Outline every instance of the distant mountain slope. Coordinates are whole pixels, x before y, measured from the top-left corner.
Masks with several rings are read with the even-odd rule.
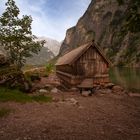
[[[55,56],[58,55],[60,49],[61,43],[56,40],[50,38],[44,37],[38,37],[38,40],[45,40],[46,42],[44,46],[44,47],[48,48],[52,53],[53,51],[53,53]]]
[[[52,53],[54,52],[52,52],[47,48],[45,47],[44,46],[38,54],[34,54],[33,57],[27,58],[27,60],[26,64],[31,65],[43,65],[47,63],[47,61],[48,61],[56,56]]]
[[[61,44],[57,41],[56,40],[44,37],[39,37],[38,40],[45,40],[46,42],[44,46],[38,54],[33,54],[33,57],[29,58],[27,58],[27,60],[26,64],[29,65],[43,65],[47,63],[47,61],[51,60],[53,58],[57,55],[58,55]],[[0,50],[0,52],[3,53],[5,53],[5,51],[1,45]]]
[[[40,54],[34,54],[33,57],[27,59],[27,64],[32,65],[43,65],[47,63],[47,61],[51,60],[52,59],[56,56],[58,55],[60,48],[61,44],[57,41],[56,40],[45,37],[38,37],[37,41],[38,40],[45,40],[46,42],[44,45],[44,46],[39,53]]]
[[[125,5],[119,6],[117,0],[92,0],[91,3],[88,8],[84,15],[80,18],[76,26],[73,27],[67,30],[66,36],[64,41],[61,46],[59,55],[62,55],[79,46],[85,43],[94,39],[104,50],[106,54],[110,59],[114,65],[127,66],[134,66],[140,67],[140,32],[136,33],[131,33],[129,32],[126,34],[121,33],[121,27],[123,26],[125,17],[128,11],[126,10],[128,7],[128,1],[126,0],[124,4]]]

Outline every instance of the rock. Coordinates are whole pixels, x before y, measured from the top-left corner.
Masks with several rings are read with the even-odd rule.
[[[74,105],[78,105],[79,103],[76,99],[72,98],[69,98],[64,100],[69,103]]]
[[[107,94],[111,93],[111,90],[109,89],[101,89],[97,91],[101,94]]]
[[[95,90],[98,90],[103,88],[99,85],[98,84],[95,88]]]
[[[140,97],[140,93],[129,93],[128,95],[131,97]]]
[[[40,74],[34,74],[30,76],[32,82],[33,81],[40,81],[41,79],[39,75]]]
[[[39,92],[40,93],[44,94],[49,92],[48,91],[44,89],[40,89]]]
[[[58,93],[58,89],[57,88],[53,88],[51,91],[51,93]]]
[[[25,81],[24,86],[26,91],[28,91],[30,88],[29,84],[26,82]]]
[[[51,91],[54,87],[54,86],[50,84],[46,84],[44,87],[45,89]]]
[[[52,99],[53,102],[59,102],[59,99],[54,97]]]
[[[74,92],[78,91],[78,88],[71,88],[70,91]]]
[[[107,88],[112,89],[114,85],[115,87],[115,84],[111,83],[107,83],[106,85],[105,83],[105,88]]]
[[[121,86],[115,85],[117,86],[113,86],[112,90],[115,92],[119,92],[124,90]]]
[[[84,109],[84,107],[82,106],[77,107],[80,109]]]
[[[15,140],[20,140],[20,138],[16,138]]]
[[[91,95],[91,92],[89,91],[82,91],[82,94],[80,94],[84,97],[87,97]]]
[[[76,99],[72,98],[70,99],[71,103],[76,104],[78,104],[78,101]]]
[[[5,55],[1,53],[0,54],[0,66],[6,63],[7,63],[7,59]]]
[[[127,95],[128,96],[129,91],[125,90],[123,90],[123,94]]]
[[[21,89],[23,92],[30,92],[30,91],[32,87],[30,83],[26,81],[24,81],[23,86]]]
[[[46,83],[45,88],[52,88],[52,85],[48,84],[47,85]]]
[[[119,132],[123,132],[124,131],[120,128],[117,128],[118,133]]]

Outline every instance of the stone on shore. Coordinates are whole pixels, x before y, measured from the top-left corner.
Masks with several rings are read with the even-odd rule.
[[[91,95],[91,91],[82,91],[82,94],[80,94],[84,97],[87,97]]]
[[[124,90],[123,87],[116,85],[117,86],[113,86],[113,89],[112,87],[113,92],[122,92]]]

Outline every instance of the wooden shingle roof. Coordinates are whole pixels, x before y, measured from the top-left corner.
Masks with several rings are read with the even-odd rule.
[[[100,54],[108,64],[112,64],[111,63],[105,56],[102,51],[97,45],[98,44],[92,43],[94,42],[90,42],[88,43],[87,43],[69,52],[63,56],[59,58],[56,64],[55,63],[56,66],[61,65],[65,65],[69,64],[70,65],[75,61],[83,54],[84,54],[84,53],[87,49],[91,47],[95,47]]]

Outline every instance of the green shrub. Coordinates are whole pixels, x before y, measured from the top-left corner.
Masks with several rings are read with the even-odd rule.
[[[22,92],[16,89],[14,90],[3,87],[0,87],[0,102],[5,102],[10,101],[19,102],[23,103],[36,101],[37,102],[49,102],[53,99],[51,98],[53,97],[40,95],[38,96],[29,96],[29,95]]]
[[[46,74],[48,75],[53,72],[54,68],[54,65],[50,63],[46,64]]]

